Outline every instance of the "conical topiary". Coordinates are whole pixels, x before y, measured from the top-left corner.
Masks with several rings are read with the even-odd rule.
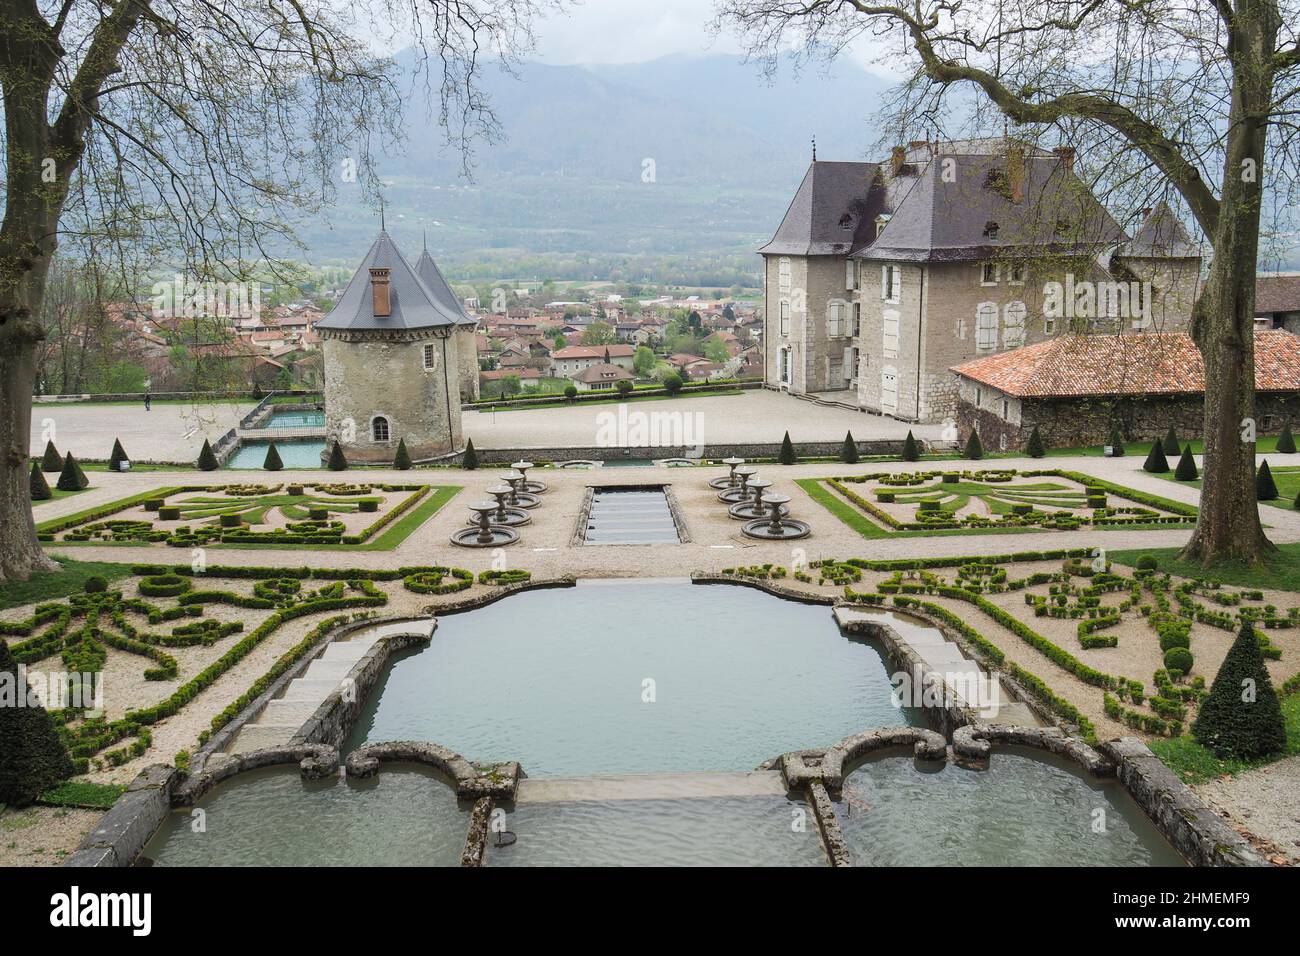
[[[1296,497],[1293,502],[1293,508],[1300,511],[1300,493],[1297,493]]]
[[[462,467],[467,470],[476,470],[478,467],[478,461],[476,452],[473,446],[472,439],[468,439],[463,458]]]
[[[399,439],[399,445],[395,454],[394,463],[394,468],[398,470],[410,470],[412,467],[412,461],[403,439]]]
[[[850,431],[847,432],[843,443],[841,455],[841,460],[846,463],[854,464],[859,462],[859,456],[856,443]]]
[[[1190,441],[1183,449],[1179,462],[1173,476],[1180,481],[1194,481],[1200,476],[1192,452]]]
[[[1153,443],[1150,451],[1143,465],[1144,470],[1150,473],[1166,473],[1170,471],[1170,467],[1166,458],[1161,440],[1157,439]]]
[[[283,469],[283,463],[275,443],[269,443],[263,465],[263,469],[269,471],[279,471]]]
[[[1167,456],[1176,456],[1180,454],[1180,444],[1174,426],[1171,424],[1163,440],[1163,450]]]
[[[1296,452],[1296,445],[1290,427],[1289,422],[1287,422],[1279,436],[1275,446],[1278,453],[1291,454]]]
[[[979,437],[977,429],[973,428],[967,440],[964,451],[964,457],[973,460],[977,460],[982,459],[984,452],[981,441]]]
[[[1278,700],[1265,664],[1259,639],[1250,621],[1242,623],[1237,637],[1222,664],[1192,726],[1192,733],[1196,740],[1222,757],[1254,758],[1280,752],[1286,746],[1286,731]]]
[[[1028,456],[1034,458],[1041,458],[1045,456],[1046,450],[1041,438],[1038,426],[1036,424],[1033,428],[1025,450]]]
[[[1125,455],[1124,441],[1123,436],[1118,423],[1113,423],[1108,441],[1111,448],[1111,455],[1116,457]]]
[[[52,492],[41,468],[39,463],[34,461],[32,465],[29,481],[30,497],[32,501],[48,500],[52,498]]]
[[[901,456],[903,461],[914,462],[919,461],[920,457],[920,450],[911,430],[909,430],[903,444],[903,447]]]
[[[119,439],[115,439],[108,463],[108,468],[110,472],[121,472],[121,463],[129,460],[124,450]]]
[[[71,452],[65,456],[64,467],[60,474],[56,487],[60,490],[69,492],[82,490],[88,486],[88,480]]]
[[[1256,496],[1258,501],[1272,501],[1278,498],[1278,491],[1267,461],[1262,461],[1256,475]]]
[[[347,469],[348,463],[338,440],[336,438],[331,450],[328,461],[328,469],[334,471],[342,471]]]
[[[787,430],[784,435],[778,457],[778,461],[783,465],[794,465],[797,461],[797,457]]]
[[[31,698],[25,677],[20,679],[17,665],[6,642],[0,639],[0,739],[5,743],[0,749],[0,805],[19,807],[28,805],[46,790],[74,773],[74,766],[45,708]],[[3,699],[8,694],[14,695],[12,700]]]
[[[63,467],[63,457],[57,451],[52,441],[47,441],[41,465],[42,471],[49,473],[57,473],[61,471]]]
[[[209,441],[205,439],[199,456],[197,462],[197,469],[205,471],[213,471],[219,469],[219,464],[214,453]]]

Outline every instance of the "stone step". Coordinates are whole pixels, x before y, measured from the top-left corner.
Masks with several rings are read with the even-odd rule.
[[[317,660],[330,661],[343,661],[356,662],[366,655],[371,648],[362,643],[343,642],[341,643],[331,643]]]
[[[292,725],[299,727],[310,719],[323,701],[323,697],[318,701],[307,699],[278,699],[270,701],[254,723],[258,725],[271,725],[275,726]]]
[[[287,701],[296,700],[305,700],[321,702],[334,690],[340,685],[341,681],[337,680],[298,678],[290,682],[284,694],[279,699]]]
[[[348,676],[350,672],[355,665],[355,661],[345,660],[328,660],[316,659],[311,662],[303,673],[303,678],[311,680],[332,680],[338,683]]]
[[[287,744],[298,730],[298,726],[287,727],[250,724],[243,727],[227,748],[227,752],[244,753],[254,750]]]

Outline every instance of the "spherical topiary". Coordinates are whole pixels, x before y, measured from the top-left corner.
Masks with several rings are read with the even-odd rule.
[[[1176,670],[1184,674],[1190,673],[1193,663],[1193,656],[1189,648],[1180,646],[1170,647],[1165,653],[1164,660],[1165,667],[1170,670]]]
[[[1137,560],[1136,565],[1137,570],[1156,570],[1158,567],[1158,562],[1154,555],[1144,555]]]
[[[83,590],[87,593],[102,593],[106,591],[108,586],[107,581],[103,576],[93,575],[86,579],[83,586]]]

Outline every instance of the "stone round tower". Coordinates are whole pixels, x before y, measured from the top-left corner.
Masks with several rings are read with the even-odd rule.
[[[327,451],[337,439],[350,462],[391,462],[402,439],[412,459],[418,461],[453,454],[463,449],[460,408],[460,363],[456,331],[465,321],[463,310],[451,308],[429,289],[386,233],[381,231],[332,312],[315,326],[323,342]]]

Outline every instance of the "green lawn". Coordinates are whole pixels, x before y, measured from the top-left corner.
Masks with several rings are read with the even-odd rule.
[[[1261,503],[1268,506],[1290,510],[1294,510],[1294,503],[1300,491],[1300,465],[1278,465],[1270,460],[1269,467],[1279,494],[1277,499]],[[1200,488],[1202,484],[1200,480],[1179,483],[1189,487]],[[1171,472],[1160,476],[1168,480],[1177,481]]]
[[[474,405],[474,410],[484,412],[496,411],[500,413],[532,410],[595,405],[616,404],[631,401],[639,402],[660,401],[670,401],[676,398],[725,396],[740,395],[746,393],[742,388],[720,390],[694,393],[686,391],[680,392],[677,396],[663,395],[638,395],[634,392],[625,397],[616,395],[606,398],[571,402],[563,400],[493,409],[490,403],[479,402]]]
[[[1081,456],[1104,457],[1103,447],[1098,445],[1084,447],[1052,449],[1047,452],[1047,456]],[[1144,460],[1151,449],[1152,441],[1125,442],[1126,457],[1135,457]],[[1256,451],[1260,454],[1276,454],[1277,436],[1259,436],[1256,443]],[[1190,440],[1193,454],[1198,455],[1203,454],[1203,442],[1199,439]],[[1021,453],[998,453],[988,457],[1011,457]],[[1177,456],[1168,456],[1171,466],[1176,463]],[[1180,439],[1180,447],[1187,445],[1187,440]]]
[[[82,591],[88,577],[99,575],[110,581],[130,574],[131,565],[82,561],[65,558],[54,557],[63,567],[63,571],[38,573],[25,581],[8,581],[0,584],[0,609],[57,599]]]
[[[1150,555],[1156,558],[1160,570],[1182,577],[1203,579],[1230,585],[1292,591],[1300,591],[1300,543],[1278,544],[1278,551],[1263,569],[1232,563],[1220,564],[1206,570],[1198,563],[1177,560],[1178,548],[1133,549],[1107,552],[1110,559],[1125,565],[1134,566],[1140,557]]]
[[[1226,774],[1234,774],[1270,763],[1283,756],[1300,754],[1300,694],[1293,694],[1282,699],[1281,705],[1287,733],[1287,745],[1285,754],[1275,757],[1252,760],[1242,760],[1233,758],[1221,759],[1194,739],[1189,732],[1177,738],[1158,738],[1149,743],[1150,749],[1185,782],[1192,784],[1204,783]]]
[[[126,787],[121,785],[95,783],[84,781],[65,781],[41,794],[37,802],[44,805],[77,807],[106,810],[111,808],[122,794],[126,791]]]
[[[86,491],[92,490],[94,486],[87,486],[86,488],[75,491],[65,491],[57,488],[51,483],[50,487],[52,498],[39,501],[32,501],[32,507],[36,508],[54,501],[80,494]]]

